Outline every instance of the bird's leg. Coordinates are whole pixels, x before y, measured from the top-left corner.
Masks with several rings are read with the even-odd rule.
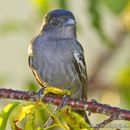
[[[39,89],[36,94],[36,100],[41,101],[47,93],[52,93],[56,95],[64,95],[63,98],[62,102],[61,102],[60,106],[56,107],[56,108],[53,113],[54,114],[60,109],[66,105],[68,101],[69,97],[71,94],[72,93],[68,90],[63,90],[56,87],[50,86],[46,84],[45,83],[45,87]],[[43,127],[46,128],[51,125],[54,121],[54,118],[51,116],[50,116],[46,123],[45,123]]]
[[[64,95],[61,103],[59,107],[59,109],[63,108],[66,104],[67,105],[69,98],[70,100],[70,95]]]
[[[71,95],[71,92],[70,91],[65,89],[66,90],[59,89],[58,87],[48,86],[50,85],[45,85],[45,87],[40,88],[36,93],[36,97],[35,97],[37,101],[38,99],[38,101],[43,99],[46,94],[51,93],[57,95]]]
[[[44,95],[45,87],[44,89],[43,87],[39,89],[36,93],[35,97],[34,97],[36,101],[42,101],[40,100],[44,97],[45,93]]]

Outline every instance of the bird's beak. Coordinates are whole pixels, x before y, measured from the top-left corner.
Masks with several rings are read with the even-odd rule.
[[[76,23],[74,19],[70,18],[66,20],[64,25],[67,26],[75,25]]]

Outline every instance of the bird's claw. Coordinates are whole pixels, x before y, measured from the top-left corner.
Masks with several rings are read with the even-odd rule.
[[[41,101],[45,95],[44,92],[45,89],[44,88],[40,88],[36,93],[35,98],[36,101]]]
[[[59,107],[59,109],[65,107],[63,106],[67,105],[69,98],[70,100],[70,95],[64,95],[61,103]]]

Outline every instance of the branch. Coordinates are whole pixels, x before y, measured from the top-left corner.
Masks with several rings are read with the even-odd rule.
[[[130,121],[130,110],[121,109],[117,107],[113,107],[108,105],[99,103],[96,101],[95,100],[87,101],[76,99],[71,99],[71,98],[67,100],[66,104],[72,107],[72,109],[77,110],[81,110],[88,111],[94,113],[98,113],[103,114],[111,117],[96,126],[97,127],[103,127],[107,124],[114,120],[125,120]],[[36,94],[38,93],[31,91],[22,91],[10,89],[1,88],[0,91],[0,98],[3,99],[11,99],[20,100],[33,101],[37,101]],[[55,95],[50,94],[46,94],[43,99],[42,98],[43,103],[49,103],[53,104],[57,106],[61,105],[63,97]]]

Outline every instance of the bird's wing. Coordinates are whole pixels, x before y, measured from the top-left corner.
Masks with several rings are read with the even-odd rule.
[[[30,67],[32,71],[33,69],[34,71],[35,67],[33,60],[33,46],[35,43],[37,39],[37,37],[34,37],[29,44],[28,49],[28,61],[29,67]]]
[[[83,50],[81,50],[82,48],[79,50],[75,50],[73,54],[74,56],[74,65],[79,77],[81,83],[83,87],[82,99],[87,99],[87,82],[88,84],[87,73],[86,66],[84,56]]]
[[[28,48],[28,62],[29,66],[33,73],[36,79],[40,85],[44,87],[44,85],[41,79],[40,78],[39,74],[37,70],[36,68],[35,70],[36,67],[33,61],[33,48],[32,50],[33,46],[33,43],[34,45],[38,37],[34,37],[31,41]]]

